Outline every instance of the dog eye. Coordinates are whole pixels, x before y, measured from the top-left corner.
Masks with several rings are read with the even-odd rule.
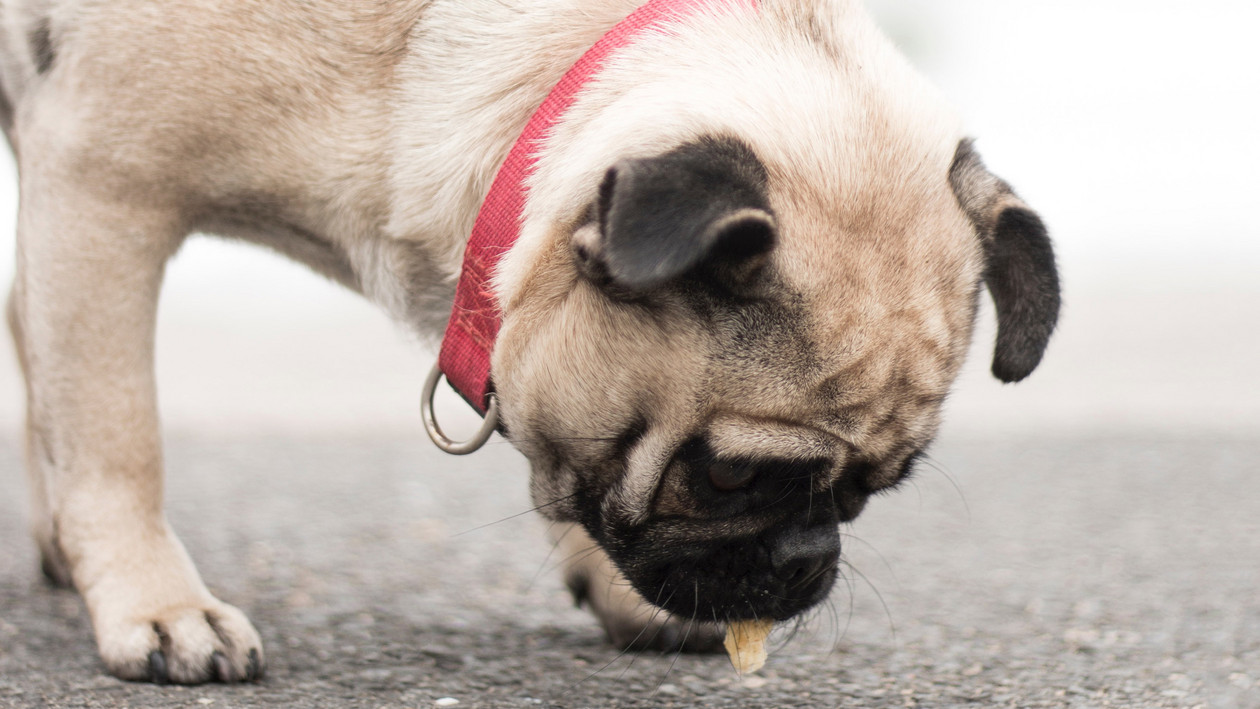
[[[708,466],[708,477],[710,482],[716,489],[728,492],[740,489],[748,485],[756,475],[756,469],[750,465],[740,465],[722,461],[715,461]]]

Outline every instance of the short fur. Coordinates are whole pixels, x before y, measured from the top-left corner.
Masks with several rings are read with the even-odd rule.
[[[955,118],[852,0],[760,0],[759,10],[731,2],[673,22],[616,54],[548,139],[531,180],[521,236],[495,276],[504,322],[491,367],[510,438],[531,460],[534,499],[565,528],[564,546],[599,544],[595,555],[574,555],[565,576],[619,645],[711,647],[719,628],[679,634],[682,621],[792,616],[825,596],[834,578],[839,523],[857,516],[870,493],[898,484],[936,431],[941,404],[967,352],[979,289],[987,278],[1001,320],[994,372],[1010,381],[1037,366],[1057,316],[1059,286],[1041,221],[979,162]],[[0,8],[0,119],[20,164],[18,267],[8,315],[27,383],[32,526],[48,575],[84,595],[106,667],[123,678],[192,683],[256,678],[265,668],[261,642],[244,615],[209,594],[162,512],[162,465],[153,370],[153,327],[165,262],[194,230],[250,240],[281,251],[371,299],[416,331],[436,336],[445,320],[464,244],[495,171],[531,113],[567,68],[639,0],[162,0],[7,0]],[[676,615],[648,613],[644,596]]]

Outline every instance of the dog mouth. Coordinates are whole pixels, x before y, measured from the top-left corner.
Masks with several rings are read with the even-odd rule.
[[[568,506],[562,511],[570,520],[581,524],[645,601],[680,618],[719,624],[745,620],[789,620],[826,600],[840,574],[840,525],[858,517],[870,495],[860,475],[836,473],[836,459],[825,455],[718,455],[704,438],[698,437],[678,447],[653,485],[634,488],[626,483],[634,479],[624,472],[624,454],[606,458],[607,466],[560,464],[573,474],[555,477],[571,481]]]
[[[825,601],[838,578],[841,549],[839,525],[857,518],[870,495],[854,476],[842,476],[823,491],[813,486],[829,469],[829,461],[806,458],[797,460],[721,458],[704,449],[684,448],[655,491],[651,513],[643,517],[620,513],[615,505],[602,504],[592,508],[602,511],[584,520],[596,538],[635,589],[646,601],[679,617],[718,623],[764,619],[782,621],[794,617]]]
[[[838,523],[832,522],[807,526],[797,524],[773,528],[755,536],[703,542],[679,538],[671,543],[661,543],[661,537],[673,536],[654,529],[642,539],[623,544],[612,555],[636,590],[649,602],[677,616],[715,622],[755,619],[787,620],[826,600],[839,573],[840,545]]]

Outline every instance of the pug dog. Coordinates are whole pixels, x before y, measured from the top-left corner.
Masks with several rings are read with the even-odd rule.
[[[517,239],[492,278],[502,324],[490,367],[506,435],[532,462],[531,492],[543,515],[561,524],[559,542],[570,559],[565,578],[619,646],[707,648],[725,623],[752,618],[788,619],[826,598],[836,576],[840,524],[854,520],[870,496],[903,482],[938,428],[940,407],[967,351],[981,291],[987,287],[1000,318],[992,372],[1005,382],[1023,379],[1038,365],[1058,317],[1059,289],[1051,243],[1039,217],[984,166],[957,118],[852,0],[686,0],[685,6],[611,56],[537,148]],[[184,683],[255,680],[266,666],[260,637],[242,612],[211,595],[163,515],[162,457],[153,368],[155,315],[165,262],[194,231],[244,239],[276,249],[373,300],[407,326],[432,335],[446,322],[465,244],[492,178],[531,115],[571,65],[643,0],[8,0],[0,5],[0,118],[21,172],[17,270],[7,313],[27,385],[32,526],[47,575],[85,598],[104,665],[119,678]]]

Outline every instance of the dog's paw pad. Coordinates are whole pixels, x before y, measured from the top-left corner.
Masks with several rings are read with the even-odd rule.
[[[240,611],[223,603],[209,607],[196,607],[165,610],[145,623],[128,623],[126,627],[113,627],[103,632],[100,638],[101,654],[111,672],[124,679],[157,683],[194,684],[217,681],[227,683],[256,680],[262,677],[265,667],[258,634]]]

